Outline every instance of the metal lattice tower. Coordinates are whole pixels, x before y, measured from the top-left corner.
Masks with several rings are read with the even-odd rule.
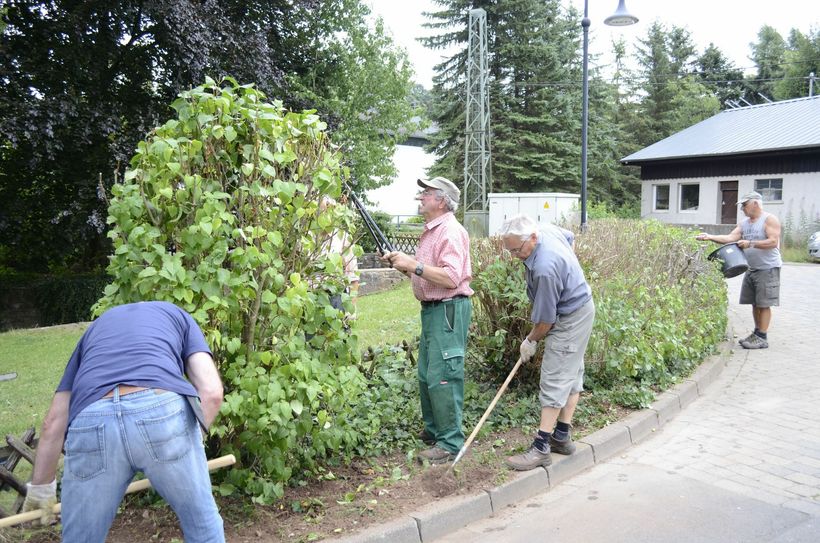
[[[474,9],[469,11],[469,43],[467,61],[467,74],[465,151],[463,205],[464,212],[487,212],[487,194],[491,184],[490,156],[490,122],[487,46],[486,12],[482,9]]]

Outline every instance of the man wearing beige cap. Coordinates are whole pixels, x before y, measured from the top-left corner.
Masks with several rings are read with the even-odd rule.
[[[755,330],[748,336],[740,340],[740,345],[746,349],[759,349],[768,348],[767,333],[771,320],[771,307],[779,305],[780,270],[782,263],[779,247],[781,231],[780,221],[773,215],[763,211],[762,195],[753,191],[746,194],[740,199],[739,204],[746,218],[738,224],[732,232],[726,235],[710,235],[702,232],[697,236],[697,240],[706,240],[721,244],[736,242],[744,251],[749,267],[744,276],[739,304],[752,304]]]
[[[418,194],[419,212],[426,222],[414,257],[398,251],[387,253],[382,258],[411,279],[414,294],[421,303],[421,330],[418,361],[418,379],[424,428],[419,435],[420,439],[433,447],[420,453],[419,458],[434,464],[445,463],[452,460],[464,443],[462,424],[465,346],[472,308],[469,296],[473,294],[470,284],[472,274],[468,233],[454,215],[458,205],[460,190],[449,180],[441,176],[426,180],[418,180],[418,184],[423,190]]]

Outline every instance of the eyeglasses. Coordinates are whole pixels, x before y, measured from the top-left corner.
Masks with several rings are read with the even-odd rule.
[[[417,194],[421,197],[426,197],[435,195],[435,191],[431,189],[426,189],[421,191]]]
[[[505,250],[511,254],[511,255],[515,255],[519,254],[528,240],[524,240],[520,246],[518,248],[514,249],[507,249]]]

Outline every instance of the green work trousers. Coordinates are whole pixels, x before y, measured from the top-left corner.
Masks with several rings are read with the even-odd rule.
[[[436,438],[437,446],[452,453],[457,453],[463,445],[465,437],[462,428],[462,420],[464,385],[464,358],[467,334],[472,312],[471,300],[467,297],[459,297],[451,300],[422,304],[421,319],[421,334],[419,350],[418,374],[422,413],[426,432]]]

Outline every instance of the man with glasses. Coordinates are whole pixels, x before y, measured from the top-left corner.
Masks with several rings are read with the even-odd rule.
[[[385,254],[382,258],[392,266],[410,277],[414,294],[421,303],[421,331],[418,362],[418,377],[424,428],[418,437],[431,448],[420,453],[418,458],[436,464],[450,462],[463,446],[464,438],[462,426],[465,345],[472,309],[470,297],[473,293],[470,284],[472,274],[468,233],[454,216],[461,192],[450,180],[442,177],[417,181],[422,190],[418,195],[419,211],[426,222],[414,257],[398,251]]]
[[[780,222],[776,216],[763,211],[762,197],[760,193],[753,191],[744,195],[738,203],[746,218],[727,235],[712,235],[701,232],[695,239],[723,244],[737,242],[738,247],[743,249],[749,267],[743,278],[739,304],[752,305],[755,330],[738,342],[745,349],[768,349],[767,333],[771,320],[771,307],[779,305],[780,270],[782,261],[779,249],[781,230]]]
[[[526,271],[527,295],[532,305],[531,320],[533,327],[520,346],[521,359],[526,362],[536,354],[538,342],[546,337],[541,367],[539,400],[541,408],[539,429],[530,448],[522,454],[507,458],[507,465],[515,470],[524,471],[551,464],[551,452],[567,455],[573,454],[576,449],[570,434],[572,418],[583,388],[584,366],[584,355],[593,327],[595,308],[590,289],[578,260],[573,251],[574,239],[572,232],[553,225],[538,225],[528,216],[518,215],[504,222],[499,233],[505,250],[523,262]]]

